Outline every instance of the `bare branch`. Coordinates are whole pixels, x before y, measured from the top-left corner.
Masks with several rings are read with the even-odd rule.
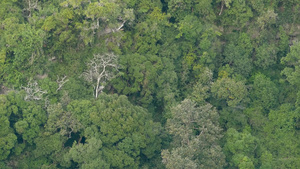
[[[94,58],[90,60],[87,64],[88,69],[84,72],[82,74],[83,78],[87,81],[94,84],[94,96],[97,98],[100,93],[102,92],[105,87],[105,84],[115,76],[115,72],[118,71],[119,66],[118,63],[118,57],[112,53],[108,53],[110,54],[99,55],[101,54],[94,55]]]
[[[224,1],[222,0],[221,4],[222,2],[221,7],[221,9],[219,13],[219,17],[222,13],[224,5]]]
[[[31,14],[32,10],[38,9],[38,0],[26,0],[25,4],[26,2],[28,6],[28,7],[24,9],[24,11],[28,11],[29,12],[28,17],[31,17]]]
[[[64,75],[65,76],[61,78],[61,81],[58,75],[57,78],[56,82],[58,83],[58,87],[56,91],[56,92],[60,90],[63,86],[65,83],[69,81],[69,79],[65,79],[68,77]]]
[[[24,99],[25,101],[36,100],[41,100],[43,95],[48,93],[47,92],[47,91],[42,90],[38,85],[38,84],[36,81],[32,83],[28,82],[28,83],[27,87],[26,87],[21,86],[22,89],[23,87],[24,91],[25,89],[26,95]]]

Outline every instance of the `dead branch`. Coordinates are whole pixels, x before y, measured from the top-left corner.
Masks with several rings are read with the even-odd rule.
[[[24,91],[25,89],[26,95],[24,99],[25,101],[36,100],[41,100],[43,95],[48,93],[47,92],[47,91],[42,90],[38,85],[38,83],[36,81],[32,83],[30,82],[29,81],[27,87],[26,87],[21,86],[22,89],[23,87]]]
[[[87,64],[88,69],[84,72],[82,74],[83,78],[87,81],[91,83],[94,83],[94,94],[97,99],[98,96],[103,90],[105,86],[106,82],[110,81],[111,79],[115,77],[115,72],[118,71],[119,65],[118,66],[117,56],[111,53],[109,54],[99,55],[101,54],[94,55],[94,58],[90,60]]]
[[[57,75],[57,80],[56,81],[58,85],[58,87],[56,91],[56,92],[60,90],[63,86],[65,83],[69,81],[69,79],[65,79],[68,77],[64,75],[65,76],[60,79],[59,75],[58,77]]]

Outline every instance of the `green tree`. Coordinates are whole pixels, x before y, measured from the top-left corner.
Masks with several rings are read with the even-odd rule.
[[[8,157],[11,152],[11,149],[14,148],[15,145],[17,141],[17,137],[14,133],[12,127],[11,129],[10,124],[8,118],[3,114],[5,113],[1,112],[1,116],[0,118],[1,126],[0,124],[1,129],[0,136],[1,137],[0,140],[1,141],[0,146],[0,151],[1,153],[0,160],[4,160]]]
[[[248,3],[247,2],[249,1],[242,1],[236,0],[228,1],[226,0],[227,4],[225,3],[228,8],[229,9],[224,10],[221,21],[225,26],[232,26],[236,29],[241,29],[246,26],[246,25],[253,16],[253,13]],[[227,5],[228,3],[228,7]]]
[[[70,139],[72,133],[76,133],[80,131],[78,130],[81,130],[83,126],[82,125],[74,116],[72,112],[63,110],[62,105],[59,103],[55,105],[51,105],[47,107],[47,111],[48,115],[47,122],[45,126],[46,131],[52,133],[57,133],[57,130],[63,136],[68,136]]]
[[[235,73],[240,74],[246,77],[249,75],[252,70],[252,61],[250,57],[251,54],[253,49],[249,35],[245,33],[241,33],[240,35],[232,34],[230,35],[233,36],[229,38],[229,43],[225,46],[224,53],[225,59],[224,57],[224,62],[230,65],[234,69]]]
[[[193,0],[168,0],[168,12],[178,20],[180,20],[186,16],[192,14],[199,17],[199,19],[206,21],[212,22],[213,21],[216,19],[215,13],[213,9],[213,1],[211,0],[205,0],[201,1]]]
[[[235,79],[228,77],[225,77],[221,78],[220,80],[220,78],[215,82],[213,83],[211,87],[211,91],[216,100],[224,100],[227,102],[228,106],[234,107],[242,103],[247,97],[248,93],[247,89],[245,85],[242,81],[236,81]]]
[[[126,45],[123,49],[126,54],[132,53],[132,49],[133,50],[140,54],[157,54],[163,42],[163,39],[162,39],[164,31],[165,28],[170,26],[169,22],[167,20],[169,16],[161,12],[161,9],[157,7],[152,8],[154,9],[147,9],[149,10],[148,14],[143,17],[142,18],[141,22],[136,24],[132,33],[130,32],[127,33],[124,39],[125,43],[124,44]]]
[[[108,169],[110,168],[110,165],[106,163],[103,159],[102,151],[101,150],[102,144],[101,140],[98,139],[94,137],[93,137],[89,139],[87,139],[85,144],[78,144],[74,143],[72,147],[64,156],[64,160],[68,162],[70,166],[70,163],[71,160],[79,164],[76,166],[82,169],[95,169],[99,168]]]
[[[162,153],[163,162],[167,168],[223,168],[225,164],[225,157],[222,152],[221,148],[218,144],[219,139],[222,137],[221,132],[221,128],[219,127],[218,120],[219,116],[215,109],[209,104],[197,107],[193,101],[186,99],[178,105],[172,109],[172,117],[167,120],[166,127],[169,133],[173,135],[172,149],[168,150],[163,150]]]
[[[273,108],[278,105],[278,101],[279,91],[275,83],[270,80],[271,79],[262,74],[258,74],[254,76],[254,81],[252,89],[250,92],[250,98],[252,99],[253,105],[258,106],[260,106],[266,109],[267,110],[271,108]]]
[[[205,100],[209,98],[211,96],[210,89],[212,84],[213,78],[213,73],[210,69],[206,68],[199,76],[199,78],[198,82],[194,85],[193,90],[190,97],[191,99],[192,100],[201,105],[205,103]]]
[[[299,168],[300,165],[299,160],[299,146],[298,139],[299,141],[298,131],[296,130],[297,122],[299,118],[299,111],[297,108],[295,111],[294,107],[289,104],[282,104],[279,108],[270,112],[268,117],[269,121],[264,128],[264,144],[272,154],[274,159],[272,162],[274,168]]]
[[[160,125],[152,121],[149,113],[144,109],[140,107],[132,105],[127,99],[126,96],[108,95],[104,94],[99,95],[98,99],[92,102],[83,100],[81,101],[73,101],[68,106],[68,111],[74,112],[74,117],[77,118],[84,128],[81,134],[83,136],[88,140],[97,140],[101,141],[99,148],[101,151],[102,157],[100,161],[103,160],[111,167],[124,168],[138,168],[142,156],[147,159],[151,159],[160,149],[160,140],[158,137],[160,129]],[[77,148],[83,149],[82,152],[86,148],[93,148],[88,145],[79,145],[73,144],[72,150],[74,146],[74,152]],[[82,164],[82,159],[79,160],[76,156],[78,162]],[[76,158],[73,155],[69,160]]]
[[[271,44],[264,44],[256,48],[256,52],[255,56],[254,65],[261,68],[265,69],[276,64],[277,58],[276,53],[277,55],[276,46]]]
[[[296,45],[291,46],[290,53],[287,54],[287,56],[282,58],[281,61],[282,64],[286,65],[286,66],[282,72],[280,73],[285,76],[287,81],[291,84],[297,86],[300,84],[298,78],[299,80],[300,72],[300,67],[299,62],[300,58],[299,54],[300,50],[300,43],[294,44]]]
[[[17,122],[16,121],[15,126],[17,133],[21,135],[23,140],[24,140],[31,144],[33,143],[33,139],[37,137],[41,131],[42,130],[41,125],[45,124],[47,118],[46,113],[42,108],[40,105],[36,105],[36,103],[30,102],[26,102],[24,106],[20,107],[20,109],[18,113],[19,118]]]
[[[224,149],[226,156],[228,162],[231,167],[237,167],[241,169],[254,169],[256,164],[256,162],[255,155],[259,148],[258,141],[258,139],[253,136],[247,131],[246,130],[241,133],[232,128],[231,128],[229,129],[228,129],[225,136],[226,142],[224,146]]]
[[[64,144],[67,139],[65,136],[65,138],[63,137],[58,133],[56,133],[52,135],[48,135],[43,133],[44,134],[40,134],[34,141],[35,145],[36,148],[31,152],[35,158],[37,158],[43,156],[47,158],[49,163],[56,163],[59,161],[55,158],[62,158],[60,155],[60,154],[63,149]]]

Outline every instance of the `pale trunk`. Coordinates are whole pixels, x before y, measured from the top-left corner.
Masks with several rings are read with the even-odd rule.
[[[99,89],[100,78],[98,78],[97,81],[97,85],[95,91],[95,97],[97,98],[98,97]]]

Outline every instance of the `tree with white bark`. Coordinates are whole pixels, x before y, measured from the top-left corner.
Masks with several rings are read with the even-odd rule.
[[[94,95],[96,99],[101,92],[102,92],[105,87],[105,84],[113,78],[114,78],[119,67],[118,62],[118,58],[115,54],[111,53],[102,55],[98,54],[95,54],[93,59],[90,60],[87,64],[88,69],[81,75],[84,79],[91,83],[93,83],[94,91]]]
[[[26,101],[35,100],[39,100],[43,99],[43,95],[48,93],[47,92],[46,90],[42,90],[39,86],[37,82],[36,81],[32,83],[30,81],[26,87],[22,86],[21,88],[25,89],[26,95],[24,99]]]
[[[30,18],[32,16],[32,12],[33,10],[37,10],[39,8],[38,4],[38,0],[24,0],[23,3],[25,4],[25,8],[23,9],[24,13],[26,11],[28,12],[28,16],[26,17]]]
[[[65,83],[69,81],[69,79],[66,79],[67,77],[65,74],[64,77],[60,78],[61,77],[57,76],[57,80],[56,81],[58,85],[58,87],[56,91],[56,92],[60,90],[61,90],[61,89],[64,85]]]

